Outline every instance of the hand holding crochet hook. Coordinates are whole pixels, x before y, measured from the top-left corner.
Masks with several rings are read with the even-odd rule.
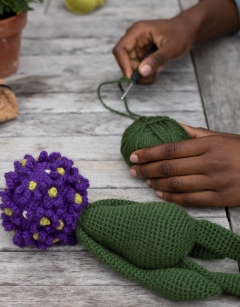
[[[231,206],[240,204],[240,192],[239,188],[240,178],[240,135],[217,132],[200,128],[195,128],[182,124],[192,139],[139,150],[131,154],[131,162],[135,164],[130,170],[130,174],[135,177],[146,178],[149,186],[157,190],[157,196],[167,201],[182,205],[197,206]],[[223,35],[236,32],[239,27],[239,20],[238,11],[234,1],[219,0],[217,4],[213,1],[204,0],[189,9],[182,12],[174,18],[163,20],[139,21],[131,26],[117,44],[113,50],[116,59],[124,75],[129,78],[133,77],[133,72],[137,69],[142,78],[138,83],[147,85],[153,83],[166,62],[172,59],[180,57],[189,52],[195,43]],[[155,44],[158,50],[145,57],[146,53]]]

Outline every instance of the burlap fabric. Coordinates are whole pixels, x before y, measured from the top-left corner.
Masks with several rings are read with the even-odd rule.
[[[5,88],[6,84],[1,78],[0,81],[0,123],[3,122],[16,118],[18,115],[18,106],[17,99],[14,93],[10,88],[6,87]]]

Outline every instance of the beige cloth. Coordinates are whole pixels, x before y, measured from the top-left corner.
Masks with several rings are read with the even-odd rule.
[[[1,87],[0,85],[0,123],[3,122],[16,118],[18,115],[18,105],[16,97],[14,93],[9,89],[5,87]],[[7,84],[2,80],[0,79],[0,84]]]

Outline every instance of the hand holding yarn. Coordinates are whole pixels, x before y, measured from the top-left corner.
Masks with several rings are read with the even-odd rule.
[[[2,199],[1,210],[2,223],[6,231],[13,232],[13,242],[20,247],[28,245],[44,250],[54,245],[82,243],[97,257],[116,271],[131,279],[144,285],[165,297],[175,300],[200,300],[226,292],[231,294],[240,296],[240,278],[239,274],[215,273],[209,271],[187,258],[189,255],[205,259],[217,259],[227,257],[240,262],[240,237],[216,224],[202,220],[196,220],[189,216],[182,208],[171,203],[159,203],[155,202],[142,204],[126,200],[108,199],[89,204],[87,196],[88,180],[79,174],[79,170],[73,166],[73,162],[57,153],[48,154],[42,151],[37,160],[27,154],[21,162],[15,161],[14,166],[15,170],[5,174],[7,188],[0,195]]]
[[[126,97],[123,99],[126,112],[125,113],[117,111],[113,109],[106,105],[102,98],[101,93],[101,89],[103,85],[110,84],[117,84],[121,92],[124,93],[122,83],[129,82],[133,82],[132,80],[124,77],[118,80],[114,81],[106,82],[101,83],[98,88],[98,97],[103,106],[109,110],[113,112],[122,116],[128,117],[135,120],[124,132],[122,137],[121,144],[121,152],[124,159],[126,163],[130,166],[134,165],[130,160],[130,155],[135,151],[144,148],[149,148],[157,145],[179,141],[186,140],[190,138],[190,137],[186,130],[176,121],[166,116],[154,116],[148,117],[139,115],[133,112],[129,109]]]
[[[195,128],[183,125],[184,128],[190,136],[191,140],[187,140],[139,150],[135,151],[131,156],[130,161],[135,164],[130,171],[131,176],[142,178],[147,178],[147,184],[157,191],[157,195],[167,201],[176,203],[185,206],[215,206],[222,207],[238,205],[240,202],[240,192],[239,188],[240,178],[240,160],[239,156],[240,148],[240,136],[235,134],[223,133],[213,131],[201,128]]]
[[[124,92],[121,82],[132,82],[126,78],[122,78],[116,81],[102,83],[98,88],[98,96],[102,104],[108,109],[118,114],[131,118],[135,120],[123,133],[121,145],[121,153],[126,163],[131,166],[130,173],[133,177],[146,178],[149,186],[157,190],[157,196],[169,202],[173,202],[185,206],[232,206],[240,204],[240,192],[239,188],[240,176],[240,160],[239,156],[240,148],[240,135],[217,132],[201,128],[194,128],[183,124],[181,125],[174,120],[165,116],[145,117],[141,116],[130,111],[126,98],[124,98],[124,102],[126,113],[119,112],[110,108],[103,102],[100,91],[103,84],[112,84],[117,83],[122,93]]]

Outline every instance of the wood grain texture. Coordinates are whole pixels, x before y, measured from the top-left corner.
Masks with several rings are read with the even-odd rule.
[[[42,307],[44,303],[44,307],[73,307],[90,307],[94,306],[101,307],[131,307],[135,306],[144,307],[148,306],[157,307],[189,307],[193,306],[200,307],[234,307],[239,306],[239,301],[236,297],[228,296],[221,296],[202,301],[194,302],[174,302],[160,297],[149,290],[141,286],[130,285],[126,286],[116,286],[112,285],[106,286],[101,286],[95,285],[90,287],[84,286],[72,287],[74,286],[60,286],[54,285],[48,286],[40,285],[42,286],[18,287],[14,287],[14,292],[11,286],[5,286],[0,288],[0,302],[1,306],[16,307],[22,306],[27,307]]]
[[[196,47],[193,52],[195,62],[201,91],[210,129],[226,132],[240,133],[240,124],[239,120],[240,112],[239,106],[240,98],[240,90],[239,85],[240,77],[237,65],[240,61],[240,42],[238,37],[227,37],[202,44]]]
[[[240,78],[239,70],[237,64],[240,60],[240,45],[238,37],[227,37],[202,44],[194,49],[193,55],[196,66],[199,83],[207,116],[209,128],[213,130],[240,134],[240,121],[239,123],[240,110],[239,106],[240,100],[240,90],[239,86]],[[230,222],[233,230],[240,235],[240,211],[239,206],[232,208],[228,208]]]
[[[181,7],[181,9],[185,10],[193,6],[199,2],[198,0],[179,0]]]

